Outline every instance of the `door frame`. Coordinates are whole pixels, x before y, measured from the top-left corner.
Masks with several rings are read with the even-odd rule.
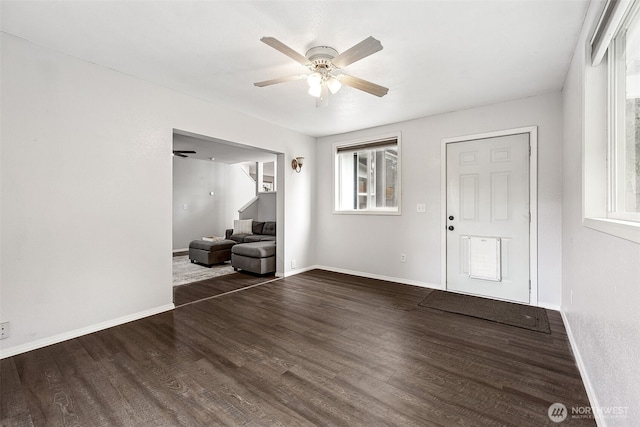
[[[538,306],[538,220],[537,189],[537,149],[538,145],[537,126],[523,127],[448,138],[441,139],[441,268],[441,281],[443,289],[447,290],[447,230],[446,226],[447,204],[447,144],[452,143],[473,141],[511,135],[528,134],[531,152],[529,158],[529,199],[531,219],[529,233],[529,260],[530,292],[529,305]]]

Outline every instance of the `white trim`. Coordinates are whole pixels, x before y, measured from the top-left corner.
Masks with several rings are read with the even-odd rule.
[[[407,279],[394,277],[375,274],[351,270],[333,267],[317,265],[309,269],[317,269],[356,276],[373,279],[381,280],[398,283],[399,284],[409,285],[433,289],[444,290],[444,289],[441,285]]]
[[[586,391],[589,402],[592,408],[596,408],[600,407],[596,392],[588,374],[588,371],[578,347],[568,319],[564,310],[560,309],[560,312],[570,346],[584,386]],[[600,411],[592,411],[593,416],[594,415],[597,426],[605,426],[606,424]]]
[[[581,118],[581,165],[582,169],[581,182],[582,217],[586,218],[593,217],[606,217],[607,213],[609,173],[607,162],[609,156],[608,133],[611,122],[608,95],[608,62],[597,67],[591,67],[585,63],[583,69],[583,83],[582,88],[583,92]]]
[[[393,211],[377,208],[378,209],[358,210],[352,210],[334,211],[333,213],[337,215],[353,215],[351,214],[360,215],[402,215],[401,211]]]
[[[446,199],[447,195],[446,186],[446,177],[447,171],[446,164],[446,144],[522,134],[529,134],[529,142],[531,153],[529,158],[530,208],[531,217],[530,230],[530,246],[529,250],[530,256],[530,276],[531,284],[529,305],[538,306],[538,229],[537,180],[537,157],[538,145],[537,126],[524,127],[442,139],[441,144],[441,280],[443,289],[446,289],[447,260],[446,253],[446,218],[447,210]]]
[[[546,309],[560,312],[561,310],[561,306],[557,304],[553,303],[543,302],[538,301],[538,307]]]
[[[183,248],[185,249],[175,249],[171,252],[174,254],[180,252],[188,252],[189,249],[187,248]]]
[[[614,1],[608,0],[603,10],[593,35],[590,42],[592,48],[591,61],[591,66],[596,66],[600,64],[613,38],[627,14],[633,1],[627,0],[620,0]]]
[[[11,357],[23,353],[65,341],[113,327],[168,311],[172,310],[176,307],[171,303],[136,313],[75,330],[34,341],[24,344],[15,346],[0,350],[0,359]]]
[[[240,208],[238,210],[239,213],[243,213],[249,207],[259,200],[259,196],[255,196],[251,199],[244,205]]]
[[[611,159],[615,157],[616,145],[612,142],[616,128],[612,112],[613,100],[613,92],[608,89],[613,83],[614,75],[612,61],[608,61],[594,68],[585,63],[583,69],[583,86],[582,123],[584,128],[582,134],[582,178],[581,182],[582,218],[582,226],[640,244],[640,223],[619,218],[613,218],[610,212],[614,207],[614,198],[611,190],[613,186],[614,179]]]
[[[289,277],[312,270],[318,268],[317,266],[307,266],[309,267],[298,268],[289,270],[283,274],[279,273],[276,273],[276,277]]]
[[[640,213],[627,211],[624,206],[625,190],[622,183],[625,179],[625,170],[623,166],[627,154],[624,146],[626,139],[625,119],[626,115],[625,111],[626,65],[625,57],[626,43],[626,33],[632,21],[617,24],[622,33],[619,32],[609,43],[609,54],[607,62],[607,125],[608,129],[607,140],[607,185],[606,190],[607,198],[606,215],[608,219],[620,221],[618,225],[629,225],[629,235],[633,236],[633,223],[640,221]],[[633,5],[633,13],[629,16],[633,18],[640,6],[640,2]],[[623,237],[633,241],[633,237],[626,237],[622,227],[618,227]],[[599,215],[593,215],[586,218],[598,219]],[[607,229],[606,226],[595,228],[601,231]]]
[[[583,221],[584,226],[604,233],[625,239],[636,243],[640,243],[640,223],[606,218],[584,218]]]
[[[613,220],[617,220],[625,222],[636,223],[640,223],[640,212],[635,212],[621,211],[623,212],[617,211],[619,212],[608,212],[608,218]]]

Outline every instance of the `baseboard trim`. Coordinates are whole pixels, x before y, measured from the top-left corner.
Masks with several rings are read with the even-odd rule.
[[[310,266],[302,268],[298,268],[291,270],[285,272],[281,277],[289,277],[309,271],[313,270],[314,269],[318,269],[319,267],[315,265],[311,266]]]
[[[122,317],[97,324],[56,335],[27,343],[0,350],[0,359],[11,357],[23,353],[65,341],[102,330],[161,313],[175,309],[173,302],[172,303]]]
[[[543,302],[538,302],[537,306],[541,308],[557,311],[561,312],[561,308],[559,305],[551,303]]]
[[[593,385],[590,380],[587,370],[579,350],[576,344],[574,336],[569,322],[563,309],[561,307],[559,311],[561,315],[570,345],[572,351],[586,391],[591,407],[600,407]],[[594,415],[597,426],[605,426],[607,425],[601,414],[597,411],[591,411]]]
[[[347,274],[367,278],[381,280],[403,284],[416,286],[433,289],[446,290],[442,285],[435,284],[408,279],[375,274],[358,271],[339,268],[319,265],[316,265],[310,269],[320,269],[333,272]]]

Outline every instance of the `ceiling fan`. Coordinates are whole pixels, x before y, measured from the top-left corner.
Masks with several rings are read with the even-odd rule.
[[[185,158],[188,157],[186,154],[196,154],[196,151],[190,150],[173,150],[173,155],[176,156]]]
[[[283,77],[254,83],[255,86],[262,87],[280,83],[306,79],[309,86],[309,94],[317,98],[316,106],[328,106],[328,93],[336,94],[343,84],[376,96],[381,97],[387,94],[389,89],[363,79],[343,73],[342,68],[384,49],[380,41],[370,36],[347,50],[339,54],[336,49],[326,46],[316,46],[308,50],[304,56],[273,37],[262,37],[261,41],[284,54],[309,69],[310,73]]]

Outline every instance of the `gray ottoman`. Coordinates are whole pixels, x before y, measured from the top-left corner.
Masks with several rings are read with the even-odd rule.
[[[231,249],[237,243],[231,240],[210,241],[200,240],[195,240],[189,243],[189,258],[192,262],[196,262],[207,265],[217,264],[232,260],[231,259]]]
[[[237,272],[238,269],[257,274],[265,274],[275,272],[276,268],[275,258],[276,250],[276,242],[272,241],[261,241],[258,242],[238,244],[232,247],[231,251],[232,253],[231,257],[232,265]]]

